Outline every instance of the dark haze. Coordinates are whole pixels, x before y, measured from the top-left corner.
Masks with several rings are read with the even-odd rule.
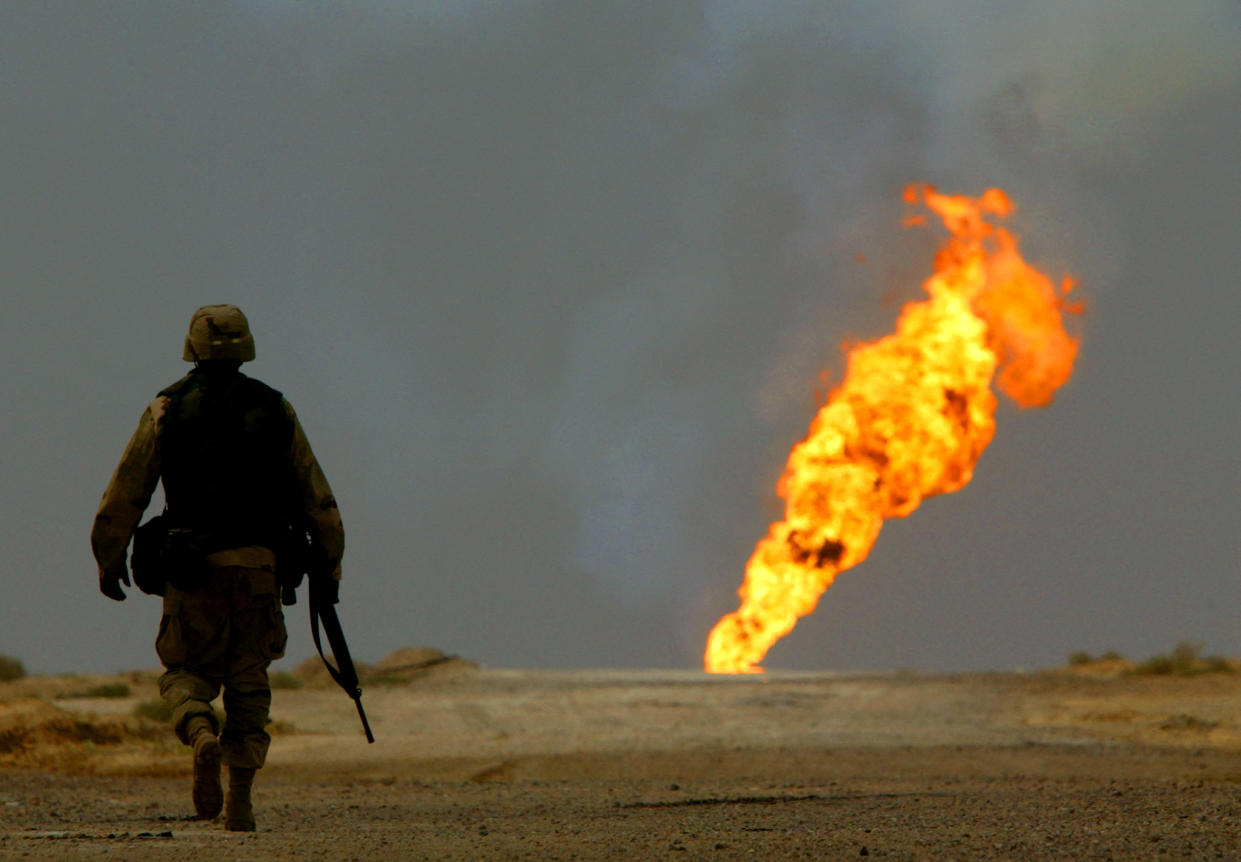
[[[282,390],[294,404],[340,501],[347,537],[341,617],[360,660],[421,643],[497,666],[698,666],[708,628],[735,605],[745,559],[779,509],[775,479],[840,367],[840,343],[883,336],[929,272],[938,232],[902,229],[901,188],[917,180],[970,195],[996,184],[1012,194],[1027,257],[1055,277],[1076,275],[1089,302],[1078,372],[1047,411],[1000,410],[997,435],[971,486],[886,527],[869,561],[842,576],[810,617],[768,655],[767,667],[968,669],[1056,664],[1074,649],[1148,655],[1185,638],[1235,656],[1241,609],[1236,304],[1241,258],[1241,8],[1236,3],[800,2],[252,2],[19,3],[0,6],[0,390],[4,393],[1,648],[36,672],[150,667],[159,603],[135,592],[120,606],[99,596],[86,538],[99,496],[147,400],[186,370],[180,348],[192,310],[206,303],[237,302],[254,326],[259,358],[244,370]],[[290,614],[290,663],[311,653],[301,605]]]

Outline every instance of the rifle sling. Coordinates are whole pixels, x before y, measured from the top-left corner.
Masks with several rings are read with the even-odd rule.
[[[374,743],[374,738],[361,702],[361,691],[357,673],[347,646],[335,609],[332,605],[316,601],[312,593],[308,602],[313,642],[330,676],[354,701],[369,744]],[[339,667],[334,667],[328,660],[322,648],[319,628],[321,623],[327,636],[329,645]]]

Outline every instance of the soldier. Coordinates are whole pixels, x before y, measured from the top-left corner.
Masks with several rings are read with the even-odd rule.
[[[339,582],[344,537],[335,499],[292,408],[279,392],[240,373],[239,366],[256,355],[246,316],[234,305],[200,307],[191,319],[183,356],[195,369],[160,393],[144,412],[103,497],[91,533],[102,594],[117,601],[126,599],[120,584],[130,585],[125,552],[158,481],[163,481],[167,520],[188,533],[199,552],[169,576],[155,648],[164,667],[159,692],[171,711],[174,733],[193,750],[193,801],[198,817],[211,820],[225,808],[227,830],[254,831],[251,787],[257,769],[263,766],[271,737],[266,733],[271,696],[267,670],[271,661],[283,655],[286,641],[275,552],[292,522],[302,520],[326,572],[332,601]],[[210,705],[223,687],[223,728]],[[221,783],[221,762],[228,767],[227,803]]]

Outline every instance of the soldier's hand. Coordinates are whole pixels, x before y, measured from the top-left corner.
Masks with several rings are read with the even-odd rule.
[[[100,590],[102,594],[115,601],[123,601],[127,598],[121,587],[122,582],[127,586],[131,585],[127,572],[109,576],[101,577],[100,582]]]

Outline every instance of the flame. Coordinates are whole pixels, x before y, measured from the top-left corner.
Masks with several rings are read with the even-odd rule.
[[[923,284],[929,298],[904,306],[895,333],[848,351],[846,377],[815,416],[807,437],[793,448],[777,490],[786,503],[784,520],[772,524],[747,564],[739,609],[721,618],[709,635],[704,661],[708,672],[758,672],[765,653],[814,607],[838,574],[866,559],[885,519],[911,514],[925,497],[958,490],[971,480],[975,464],[993,436],[996,401],[991,380],[1022,407],[1046,405],[1069,376],[1079,345],[1064,329],[1064,314],[1082,311],[1066,299],[1074,284],[1067,278],[1059,288],[1021,258],[1015,237],[992,220],[1008,216],[1014,207],[1005,192],[992,188],[978,198],[945,195],[924,184],[907,188],[905,201],[925,204],[953,234],[937,255],[934,274]]]

